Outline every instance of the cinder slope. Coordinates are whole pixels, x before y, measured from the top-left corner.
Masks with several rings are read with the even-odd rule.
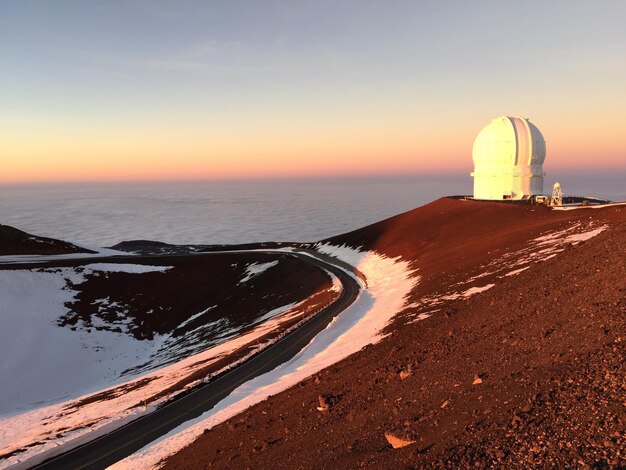
[[[94,253],[96,252],[66,242],[54,239],[31,235],[10,226],[0,225],[0,256],[5,255],[39,255],[56,254],[79,253]]]
[[[619,208],[557,212],[540,207],[443,199],[418,209],[327,241],[376,251],[412,261],[421,280],[407,302],[407,307],[388,328],[389,336],[295,387],[271,398],[205,433],[201,438],[166,462],[166,468],[445,468],[494,467],[506,468],[595,466],[622,469],[625,462],[624,365],[624,340],[626,333],[626,210]],[[395,450],[384,434],[415,442]],[[471,297],[462,295],[469,289],[494,286]],[[328,409],[318,412],[321,396]]]

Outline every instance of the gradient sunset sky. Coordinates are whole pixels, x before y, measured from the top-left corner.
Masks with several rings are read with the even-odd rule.
[[[204,2],[168,1],[0,1],[0,183],[50,181],[238,178],[471,171],[471,147],[477,132],[493,118],[505,114],[527,116],[542,130],[547,142],[546,168],[626,170],[626,1],[320,1]]]

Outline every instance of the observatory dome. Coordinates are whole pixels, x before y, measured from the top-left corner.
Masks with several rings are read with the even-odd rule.
[[[545,141],[542,134],[536,126],[526,118],[504,116],[492,120],[488,125],[481,130],[474,142],[472,154],[474,166],[474,198],[495,200],[508,199],[523,199],[543,192],[543,165],[546,153]]]

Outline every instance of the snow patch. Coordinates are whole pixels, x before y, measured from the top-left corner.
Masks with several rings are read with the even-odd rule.
[[[326,243],[315,245],[315,248],[318,252],[332,256],[347,263],[355,268],[359,269],[359,265],[363,257],[363,252],[359,250],[348,246],[344,244],[339,246]]]
[[[495,284],[491,283],[493,284],[489,284],[482,286],[476,287],[472,287],[462,292],[449,294],[440,297],[441,300],[449,301],[450,300],[456,300],[462,298],[468,298],[474,295],[487,290],[495,286]]]
[[[96,272],[121,273],[140,274],[154,272],[165,272],[173,268],[173,266],[159,266],[125,263],[93,263],[84,266],[84,273],[89,274]]]
[[[277,265],[279,260],[269,262],[265,263],[259,263],[255,262],[247,266],[245,272],[244,271],[245,276],[239,281],[240,284],[248,281],[254,277]]]
[[[84,276],[71,268],[34,271],[26,270],[0,270],[0,359],[0,376],[3,382],[0,388],[0,415],[10,414],[35,406],[62,400],[110,385],[122,371],[135,364],[137,357],[149,356],[155,346],[154,342],[139,341],[128,335],[107,331],[92,330],[88,333],[80,330],[75,331],[57,326],[56,321],[69,311],[64,304],[73,301],[77,292],[67,288],[67,279],[76,285],[84,282]],[[104,369],[93,366],[103,362],[108,366]]]
[[[518,274],[530,268],[530,266],[527,266],[520,268],[506,273],[505,276],[513,276]]]
[[[193,315],[186,320],[180,324],[178,325],[176,329],[180,329],[186,326],[198,318],[207,313],[211,310],[217,307],[217,305],[213,305]]]
[[[608,228],[606,224],[595,229],[585,232],[569,235],[566,239],[566,243],[578,243],[584,241],[586,241],[602,232]]]
[[[471,296],[485,291],[490,289],[496,285],[492,283],[493,284],[488,284],[484,286],[476,287],[472,287],[463,292],[460,296],[463,298],[467,298],[471,297]]]

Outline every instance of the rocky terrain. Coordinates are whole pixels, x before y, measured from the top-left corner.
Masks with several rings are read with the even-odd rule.
[[[556,211],[543,207],[446,199],[325,242],[369,250],[410,262],[418,282],[406,298],[405,307],[387,327],[386,338],[205,432],[199,439],[164,462],[166,468],[622,468],[626,467],[626,391],[624,355],[626,336],[626,207]]]

